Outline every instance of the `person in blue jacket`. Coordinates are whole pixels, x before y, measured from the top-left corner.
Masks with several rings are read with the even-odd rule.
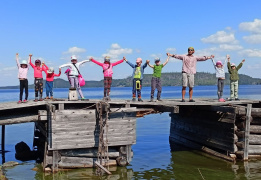
[[[142,101],[141,96],[142,82],[144,71],[144,70],[147,66],[147,65],[146,61],[141,67],[142,62],[142,58],[138,58],[136,59],[136,63],[135,65],[125,59],[125,60],[133,69],[133,75],[132,73],[133,81],[133,87],[132,92],[133,96],[132,97],[132,101],[136,101],[136,91],[138,96],[138,101],[143,102],[143,99]]]

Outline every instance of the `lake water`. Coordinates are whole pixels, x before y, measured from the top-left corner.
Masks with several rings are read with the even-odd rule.
[[[131,164],[126,167],[111,167],[112,175],[100,177],[95,176],[95,169],[90,168],[86,169],[79,169],[61,172],[54,174],[48,174],[41,171],[41,166],[33,161],[22,162],[15,159],[15,144],[21,141],[25,142],[32,148],[33,134],[33,123],[28,123],[16,125],[6,125],[6,150],[10,151],[5,154],[5,161],[16,161],[22,164],[11,168],[6,168],[6,175],[8,179],[38,179],[40,180],[59,179],[151,179],[200,180],[200,179],[213,180],[226,180],[261,179],[261,161],[257,160],[253,160],[245,163],[240,161],[235,163],[228,162],[205,154],[197,151],[176,147],[177,151],[171,152],[169,141],[170,118],[168,113],[148,115],[137,119],[137,143],[131,147],[135,153]],[[256,100],[261,99],[261,85],[240,85],[239,90],[239,98],[255,99]],[[208,98],[217,99],[216,86],[198,86],[194,88],[194,98]],[[123,88],[112,88],[111,99],[131,99],[131,87],[125,87]],[[162,99],[177,98],[181,99],[181,87],[163,87]],[[0,102],[17,101],[19,94],[19,90],[0,90]],[[82,90],[86,98],[93,99],[101,99],[103,95],[103,88],[86,88]],[[68,89],[54,89],[54,98],[66,98],[68,95]],[[147,101],[150,97],[150,87],[144,87],[142,91],[142,97]],[[224,92],[224,97],[229,97],[229,87],[225,86]],[[33,90],[29,90],[29,100],[35,99]],[[33,167],[38,167],[39,171],[32,171]]]

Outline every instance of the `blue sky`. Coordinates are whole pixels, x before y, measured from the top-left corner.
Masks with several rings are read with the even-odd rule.
[[[194,46],[196,56],[215,54],[215,60],[224,61],[226,54],[230,54],[232,62],[238,64],[243,59],[247,59],[240,72],[254,77],[261,77],[261,15],[260,11],[261,1],[257,0],[245,1],[247,0],[229,1],[221,0],[217,1],[189,0],[185,1],[163,0],[134,0],[130,1],[116,0],[91,1],[87,0],[51,0],[39,1],[1,0],[0,5],[0,42],[0,53],[1,57],[0,64],[1,77],[0,86],[18,85],[17,70],[14,53],[19,52],[20,60],[27,59],[29,54],[33,53],[33,60],[40,58],[49,66],[53,66],[57,72],[60,65],[70,62],[71,55],[76,55],[79,61],[93,57],[101,62],[106,54],[110,56],[112,61],[120,60],[124,55],[130,62],[135,62],[137,57],[141,57],[145,63],[146,58],[153,61],[155,57],[160,57],[164,63],[167,52],[178,54],[186,54],[188,46]],[[92,63],[85,63],[80,70],[86,80],[103,80],[102,68]],[[125,62],[115,67],[113,78],[124,78],[132,74],[132,70]],[[179,60],[171,59],[169,63],[164,67],[163,72],[181,72],[182,62]],[[215,72],[210,60],[197,63],[197,72]],[[33,71],[31,67],[28,74],[29,84],[33,84]],[[152,69],[148,67],[144,72],[151,75]],[[61,78],[66,78],[63,68]]]

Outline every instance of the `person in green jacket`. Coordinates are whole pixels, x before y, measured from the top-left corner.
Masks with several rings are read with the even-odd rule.
[[[241,63],[237,66],[233,63],[230,63],[230,58],[228,55],[227,59],[228,61],[227,63],[228,71],[230,75],[230,99],[229,97],[228,101],[232,101],[234,99],[237,101],[239,101],[238,94],[238,82],[239,78],[238,71],[242,66],[245,61],[245,59],[243,59]]]

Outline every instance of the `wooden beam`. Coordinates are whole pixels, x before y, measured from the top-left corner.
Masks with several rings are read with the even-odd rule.
[[[247,106],[246,113],[247,111],[246,116],[246,124],[245,133],[244,148],[245,146],[244,151],[244,155],[243,159],[246,160],[248,160],[249,143],[250,125],[251,115],[252,104],[248,104]]]
[[[4,125],[17,124],[23,123],[34,122],[39,121],[38,119],[38,115],[27,115],[29,116],[20,117],[8,118],[4,120],[0,120],[0,125]]]
[[[111,175],[112,173],[105,168],[99,163],[97,162],[99,161],[95,161],[95,164],[100,168],[106,172],[107,174]]]

